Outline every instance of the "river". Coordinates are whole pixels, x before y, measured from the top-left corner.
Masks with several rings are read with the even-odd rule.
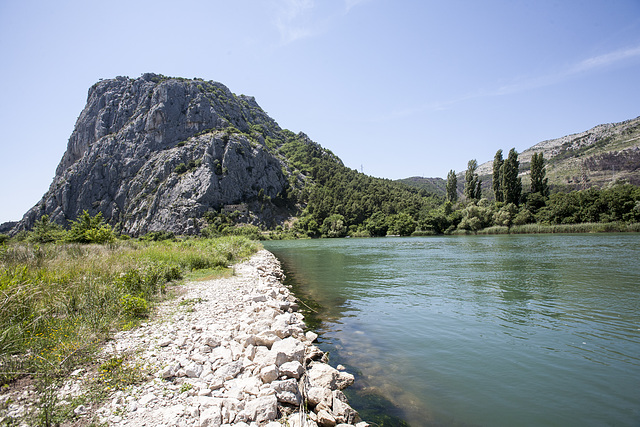
[[[321,349],[329,351],[331,364],[343,363],[356,377],[356,384],[349,392],[350,402],[364,417],[384,425],[439,426],[565,426],[640,425],[640,234],[586,234],[562,235],[443,236],[437,237],[265,241],[263,245],[280,259],[298,295],[315,307]]]

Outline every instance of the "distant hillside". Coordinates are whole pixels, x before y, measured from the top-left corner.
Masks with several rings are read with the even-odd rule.
[[[593,186],[601,187],[617,180],[626,180],[635,185],[640,185],[640,117],[626,121],[612,124],[602,124],[584,132],[579,133],[541,142],[519,153],[520,168],[523,175],[523,182],[527,183],[530,161],[533,153],[542,152],[546,161],[547,176],[552,187],[568,190],[586,188]],[[493,164],[493,160],[479,165],[478,172],[485,183],[490,183]],[[511,147],[504,147],[503,154],[505,158]]]
[[[430,178],[414,176],[414,177],[407,178],[398,180],[396,181],[418,189],[423,189],[427,192],[439,196],[444,197],[446,194],[446,179],[440,178]]]

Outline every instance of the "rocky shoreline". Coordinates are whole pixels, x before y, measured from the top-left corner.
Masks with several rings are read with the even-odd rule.
[[[299,313],[296,299],[282,283],[284,277],[278,260],[269,251],[261,250],[245,262],[234,265],[234,276],[203,282],[189,282],[184,287],[184,295],[160,305],[157,318],[133,330],[120,332],[105,346],[103,357],[126,353],[137,353],[136,359],[144,364],[141,368],[154,373],[153,378],[143,384],[113,393],[107,402],[96,408],[78,406],[75,414],[96,417],[98,422],[116,426],[277,426],[368,426],[348,404],[341,390],[354,383],[353,375],[326,364],[326,355],[312,343],[318,336],[312,332],[304,332],[303,316]],[[71,380],[66,389],[71,396],[76,388]]]

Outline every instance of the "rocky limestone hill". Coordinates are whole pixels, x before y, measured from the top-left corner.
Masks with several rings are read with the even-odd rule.
[[[602,124],[583,132],[541,142],[519,153],[520,173],[523,179],[524,188],[528,188],[529,182],[528,176],[531,158],[534,153],[543,153],[546,167],[546,175],[549,179],[549,184],[556,190],[573,190],[587,188],[594,186],[602,187],[619,180],[623,180],[640,186],[640,117],[634,119],[612,124]],[[410,177],[399,181],[409,185],[429,191],[442,197],[446,196],[446,180],[441,178]],[[492,194],[491,183],[493,168],[492,160],[478,166],[477,172],[482,180],[483,195]],[[458,171],[458,191],[461,196],[464,188],[465,171]],[[503,157],[507,157],[510,147],[504,147]]]
[[[526,180],[530,165],[531,158],[534,153],[543,153],[546,163],[547,176],[551,185],[557,188],[578,189],[594,186],[601,187],[617,180],[626,180],[635,185],[640,185],[640,117],[614,124],[601,124],[589,130],[555,139],[543,141],[519,153],[520,169]],[[486,176],[485,181],[490,182],[493,165],[493,160],[479,166],[477,171],[480,176]],[[505,158],[510,146],[502,150]]]
[[[202,217],[207,212],[218,212],[225,209],[241,211],[247,222],[272,226],[283,222],[299,209],[292,195],[303,187],[306,177],[300,172],[291,168],[288,159],[278,151],[287,141],[294,139],[299,143],[317,145],[304,135],[284,130],[260,108],[253,97],[236,95],[220,83],[195,79],[170,78],[154,74],[145,74],[138,78],[119,77],[98,82],[89,89],[87,102],[77,121],[51,186],[43,197],[14,228],[13,232],[30,229],[38,218],[46,214],[54,221],[65,226],[85,210],[94,215],[101,212],[106,221],[121,232],[133,235],[162,230],[182,234],[196,234],[204,224]],[[316,146],[324,154],[331,154]]]

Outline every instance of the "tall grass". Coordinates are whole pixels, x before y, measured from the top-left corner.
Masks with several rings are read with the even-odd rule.
[[[512,234],[528,234],[551,233],[590,233],[613,232],[635,232],[640,231],[640,224],[630,224],[614,222],[608,223],[590,223],[568,224],[552,224],[548,225],[538,224],[513,225],[508,231]]]
[[[95,347],[111,333],[129,323],[147,315],[153,303],[166,292],[166,283],[180,279],[190,271],[202,269],[221,269],[257,251],[259,244],[242,237],[229,236],[216,239],[152,242],[127,241],[105,245],[57,244],[12,244],[0,246],[0,384],[4,384],[23,374],[41,375],[55,373],[60,376],[90,357]]]

